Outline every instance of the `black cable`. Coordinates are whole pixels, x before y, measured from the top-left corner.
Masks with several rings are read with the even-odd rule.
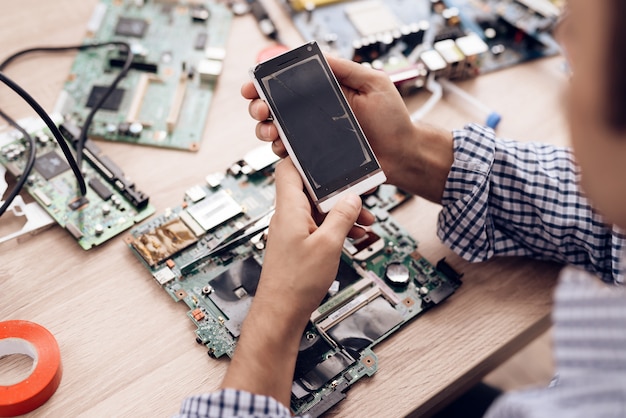
[[[0,116],[21,133],[29,146],[29,150],[28,159],[22,173],[14,187],[3,204],[0,208],[0,217],[4,214],[23,187],[27,180],[27,179],[31,172],[35,162],[36,152],[36,146],[35,141],[29,133],[25,130],[16,122],[1,110],[0,111]]]
[[[4,70],[11,62],[20,57],[24,55],[36,52],[63,52],[73,50],[79,50],[84,45],[71,45],[73,46],[51,47],[36,47],[22,50],[15,53],[5,59],[0,65],[0,71],[4,71]]]
[[[37,52],[51,53],[58,52],[64,52],[73,50],[77,50],[81,51],[106,46],[119,44],[115,42],[98,42],[100,43],[82,44],[65,46],[51,47],[36,47],[30,48],[15,52],[0,63],[0,71],[4,71],[5,67],[7,66],[16,59],[24,55]]]
[[[0,71],[0,81],[5,84],[15,92],[30,105],[33,110],[38,114],[45,123],[53,135],[55,139],[61,148],[77,180],[81,194],[84,196],[86,193],[86,184],[79,167],[73,157],[65,139],[64,138],[56,125],[37,101],[27,92]]]
[[[4,70],[8,65],[16,59],[24,55],[37,52],[43,52],[47,53],[54,52],[64,52],[72,50],[78,50],[80,51],[107,46],[121,46],[126,50],[127,56],[124,64],[120,72],[91,109],[82,126],[80,134],[75,144],[76,154],[75,165],[80,169],[82,163],[83,151],[89,128],[96,113],[102,106],[115,89],[119,83],[126,75],[130,69],[134,56],[129,44],[121,41],[111,41],[105,42],[86,44],[52,47],[36,47],[23,50],[16,52],[8,57],[0,63],[0,72]],[[85,195],[86,189],[81,188],[81,195]],[[68,163],[73,164],[67,154]],[[74,161],[73,155],[71,160]]]
[[[107,42],[108,45],[115,45],[123,47],[126,49],[127,55],[125,62],[121,70],[113,81],[91,109],[83,124],[76,146],[76,160],[78,167],[81,167],[84,146],[87,139],[88,130],[96,113],[102,106],[115,89],[120,81],[124,78],[130,69],[134,56],[130,46],[128,43],[119,41],[113,41],[111,42]]]

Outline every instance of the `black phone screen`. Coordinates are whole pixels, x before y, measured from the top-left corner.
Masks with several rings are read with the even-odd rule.
[[[282,128],[305,174],[318,198],[322,198],[358,180],[379,168],[378,164],[357,122],[330,72],[320,55],[314,54],[305,58],[292,60],[282,67],[265,76],[260,77],[260,83],[275,117]]]

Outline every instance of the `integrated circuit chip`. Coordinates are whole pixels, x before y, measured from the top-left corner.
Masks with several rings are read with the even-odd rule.
[[[124,96],[125,90],[120,88],[115,88],[111,93],[104,102],[101,109],[115,111],[119,110]],[[87,100],[86,107],[91,108],[95,106],[96,104],[104,94],[108,88],[107,86],[93,86],[91,90]]]
[[[91,188],[95,191],[102,200],[106,201],[112,197],[113,193],[106,187],[102,181],[95,177],[90,179],[88,183]]]
[[[127,36],[140,38],[144,37],[148,27],[148,22],[145,20],[136,18],[120,17],[116,25],[115,30],[115,34],[121,36]]]
[[[37,158],[35,162],[35,168],[47,181],[66,171],[70,169],[68,163],[55,151],[51,151]]]

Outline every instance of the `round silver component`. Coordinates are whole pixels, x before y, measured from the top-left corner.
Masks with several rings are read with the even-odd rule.
[[[401,263],[391,263],[387,266],[385,275],[387,280],[391,285],[398,286],[405,286],[409,284],[410,278],[410,272],[407,266]]]
[[[143,127],[141,123],[137,122],[132,122],[129,127],[129,131],[133,136],[137,136],[143,131]]]

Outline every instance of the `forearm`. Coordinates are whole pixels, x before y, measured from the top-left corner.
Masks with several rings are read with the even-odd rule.
[[[291,318],[288,313],[282,312],[280,301],[262,300],[263,296],[258,294],[242,327],[242,331],[233,358],[222,383],[221,387],[243,390],[253,393],[272,397],[289,408],[290,402],[291,385],[301,336],[307,319]]]

